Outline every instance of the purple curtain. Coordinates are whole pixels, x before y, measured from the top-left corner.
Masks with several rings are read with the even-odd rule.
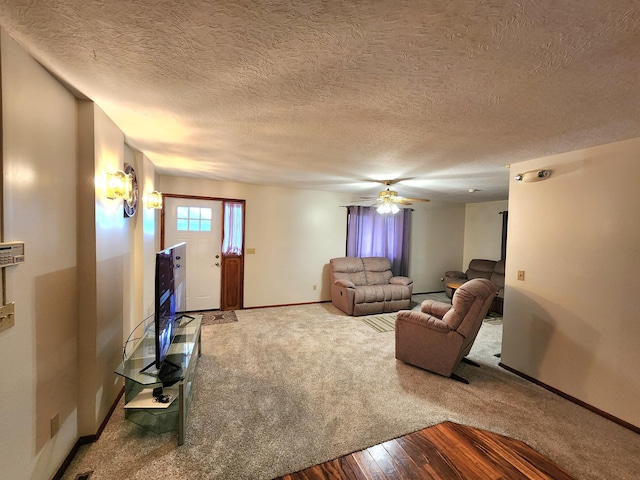
[[[347,243],[347,257],[356,257],[378,256],[390,258],[394,275],[408,276],[409,264],[409,250],[411,215],[411,209],[402,209],[396,214],[379,214],[374,207],[348,206]]]

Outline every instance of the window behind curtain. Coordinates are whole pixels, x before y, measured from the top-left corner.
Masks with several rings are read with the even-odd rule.
[[[348,206],[347,243],[347,256],[354,257],[380,256],[390,258],[394,275],[408,275],[409,263],[409,249],[411,214],[411,209],[403,209],[396,214],[379,214],[374,207]]]
[[[243,202],[225,201],[223,210],[224,222],[224,227],[223,229],[224,235],[222,247],[222,255],[242,255],[243,225]]]

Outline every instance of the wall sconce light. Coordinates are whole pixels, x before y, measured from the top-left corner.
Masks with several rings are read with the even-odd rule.
[[[128,200],[131,198],[133,187],[133,176],[120,170],[119,171],[107,173],[107,180],[106,195],[108,199],[123,199]]]
[[[153,209],[158,209],[162,208],[162,193],[157,191],[153,191],[146,194],[146,207]]]
[[[550,177],[552,170],[533,170],[526,172],[517,174],[514,178],[516,181],[523,182],[536,182],[544,180]]]

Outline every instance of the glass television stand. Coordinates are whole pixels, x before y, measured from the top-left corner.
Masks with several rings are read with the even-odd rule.
[[[183,445],[185,438],[187,418],[191,402],[197,364],[201,353],[201,315],[194,315],[190,317],[183,317],[168,352],[167,358],[172,365],[167,369],[144,368],[155,361],[155,333],[153,329],[147,330],[133,350],[116,369],[115,373],[125,378],[125,418],[156,433],[163,433],[178,430],[178,444]],[[153,389],[163,387],[162,394],[170,396],[170,400],[165,403],[157,401],[153,394]]]

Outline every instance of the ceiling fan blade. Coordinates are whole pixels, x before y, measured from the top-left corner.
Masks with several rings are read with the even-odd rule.
[[[395,199],[394,198],[393,203],[395,203],[403,205],[412,205],[412,203],[406,200],[409,200],[407,199]]]
[[[427,199],[413,198],[409,198],[403,197],[403,201],[404,200],[412,202],[428,202],[431,200]]]

